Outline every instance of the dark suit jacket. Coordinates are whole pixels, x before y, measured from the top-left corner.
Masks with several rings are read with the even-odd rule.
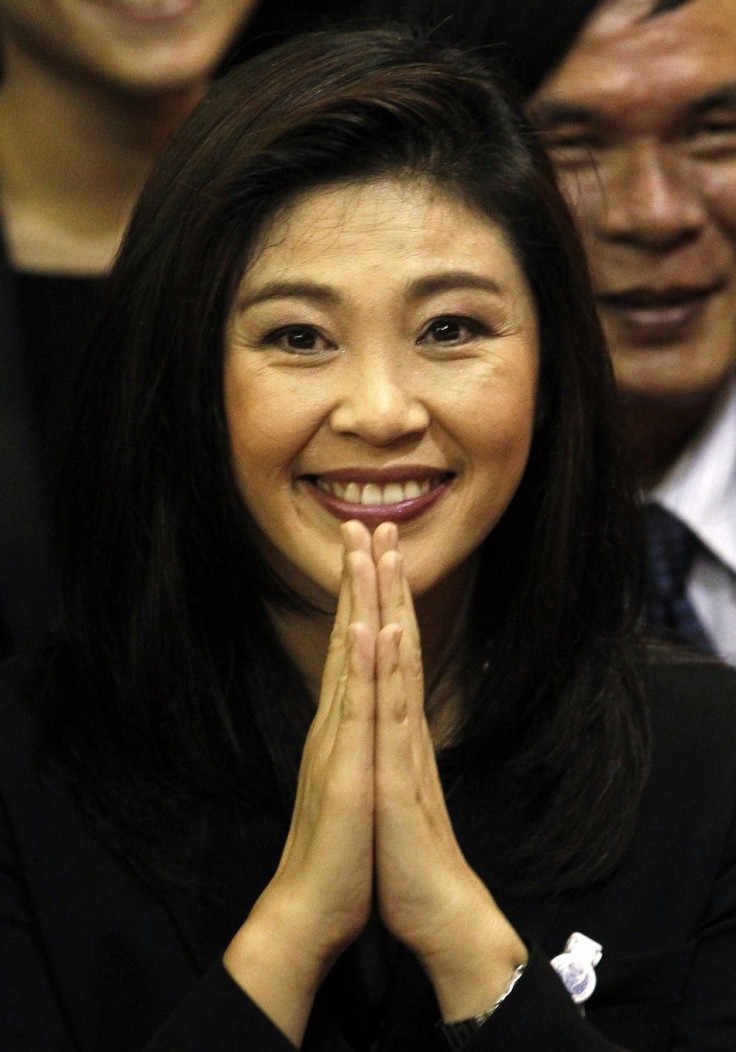
[[[736,1040],[736,672],[712,663],[658,665],[650,675],[655,747],[652,774],[644,797],[634,842],[616,873],[601,886],[547,901],[500,901],[512,922],[533,947],[529,967],[514,991],[467,1046],[469,1052],[609,1052],[613,1049],[734,1052]],[[218,916],[181,895],[155,895],[88,830],[58,772],[37,770],[37,735],[32,710],[10,682],[3,686],[0,715],[0,1047],[6,1052],[133,1052],[286,1052],[291,1045],[226,974],[219,957],[242,918]],[[441,1048],[433,1030],[438,1011],[430,986],[413,958],[402,952],[393,972],[385,1005],[381,1049],[423,1052]],[[362,1008],[361,978],[347,952],[324,985],[304,1047],[335,1052],[359,1047]],[[477,873],[490,879],[494,843],[506,821],[493,797],[460,777],[449,795],[449,807],[460,844]],[[248,833],[234,874],[245,912],[276,868],[284,827],[257,809],[242,818]],[[583,1018],[547,964],[576,930],[603,944],[597,987]]]

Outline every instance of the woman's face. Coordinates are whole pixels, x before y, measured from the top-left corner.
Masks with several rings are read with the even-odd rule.
[[[387,179],[321,189],[297,198],[270,226],[240,284],[226,333],[225,402],[237,486],[260,534],[264,552],[283,578],[304,595],[337,595],[341,568],[341,522],[357,518],[372,528],[383,520],[396,521],[412,593],[418,597],[473,561],[472,556],[506,510],[524,472],[533,432],[539,357],[537,321],[530,289],[501,228],[444,190],[427,183]]]
[[[0,34],[4,47],[43,65],[109,89],[138,93],[178,90],[208,79],[241,24],[256,6],[257,0],[0,0]]]

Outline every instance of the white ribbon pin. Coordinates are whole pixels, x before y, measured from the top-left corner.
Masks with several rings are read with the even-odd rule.
[[[576,931],[569,938],[562,953],[552,959],[551,964],[576,1004],[583,1004],[592,994],[596,985],[595,967],[600,961],[602,954],[602,945]]]

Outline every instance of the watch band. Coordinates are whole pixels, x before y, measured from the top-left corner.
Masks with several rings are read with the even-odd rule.
[[[523,974],[526,967],[526,963],[517,966],[506,989],[499,999],[488,1009],[477,1015],[459,1021],[446,1023],[441,1021],[437,1023],[437,1028],[444,1038],[447,1045],[451,1052],[458,1052],[484,1024],[510,994]]]

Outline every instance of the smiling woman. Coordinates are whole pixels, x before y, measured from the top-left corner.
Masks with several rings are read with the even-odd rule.
[[[340,523],[354,518],[372,529],[384,521],[399,523],[407,579],[415,598],[459,572],[470,589],[473,555],[503,514],[523,474],[532,438],[538,364],[536,313],[530,289],[501,227],[450,193],[420,181],[385,179],[319,189],[292,203],[265,232],[240,285],[237,310],[230,323],[225,364],[225,402],[238,485],[246,506],[271,550],[280,552],[279,576],[299,590],[305,577],[333,596],[339,591],[343,544]]]
[[[519,112],[480,60],[406,32],[315,33],[277,49],[224,78],[176,133],[146,186],[115,268],[109,301],[87,360],[60,508],[65,615],[40,669],[9,672],[3,683],[0,793],[0,1045],[49,1049],[248,1052],[470,1049],[509,1052],[670,1048],[713,1051],[736,1041],[731,977],[736,969],[734,842],[736,724],[730,711],[731,673],[645,651],[632,628],[638,613],[631,496],[613,433],[609,365],[579,247],[548,164]]]

